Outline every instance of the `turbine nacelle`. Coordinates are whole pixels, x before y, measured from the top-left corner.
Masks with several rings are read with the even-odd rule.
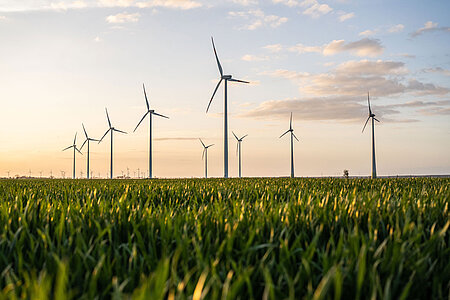
[[[222,79],[227,80],[232,79],[232,75],[225,75],[221,76]]]

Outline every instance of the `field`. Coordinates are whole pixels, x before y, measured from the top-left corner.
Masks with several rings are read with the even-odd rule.
[[[449,179],[305,179],[260,179],[112,180],[0,180],[0,298],[64,299],[121,298],[146,299],[376,299],[450,299]]]

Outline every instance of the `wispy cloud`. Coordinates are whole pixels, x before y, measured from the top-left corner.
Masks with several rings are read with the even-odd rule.
[[[302,14],[307,15],[313,18],[317,18],[319,17],[327,14],[333,10],[329,5],[320,3],[316,0],[306,0],[302,1],[294,0],[272,0],[273,3],[287,5],[285,6],[292,7],[302,7],[303,9]]]
[[[241,28],[248,30],[253,30],[257,29],[261,27],[270,27],[274,28],[278,27],[284,23],[288,22],[288,18],[274,15],[267,15],[260,9],[254,9],[256,10],[241,11],[233,12],[229,12],[229,16],[233,17],[237,17],[245,19],[250,22]]]
[[[264,55],[253,55],[247,54],[243,56],[242,55],[241,60],[251,62],[264,61],[269,60],[269,57]]]
[[[440,67],[437,67],[433,68],[429,68],[423,69],[423,72],[428,73],[436,73],[441,74],[446,76],[450,76],[450,70],[444,69]]]
[[[108,23],[116,24],[131,23],[135,23],[139,21],[140,14],[138,13],[129,13],[123,12],[125,13],[120,13],[115,15],[111,15],[105,18]]]
[[[396,33],[401,32],[403,31],[405,26],[402,24],[399,24],[395,25],[389,28],[388,31],[390,33]]]
[[[272,45],[267,45],[262,48],[265,49],[272,53],[277,53],[283,50],[283,46],[280,44],[270,44]]]
[[[352,12],[353,13],[348,13],[340,15],[339,17],[339,21],[342,22],[343,22],[352,18],[356,15]]]
[[[424,24],[424,27],[421,28],[412,33],[411,34],[412,37],[416,37],[425,33],[440,31],[446,32],[450,32],[450,27],[440,27],[439,28],[438,23],[434,23],[431,21],[429,21]]]
[[[247,6],[254,5],[258,4],[258,1],[256,0],[232,0],[233,3],[238,4],[243,6]]]
[[[347,42],[344,40],[334,40],[327,44],[320,46],[306,46],[302,44],[298,44],[294,46],[288,47],[288,51],[295,52],[300,54],[305,53],[321,53],[326,56],[340,53],[345,52],[349,52],[355,55],[360,56],[365,56],[372,57],[380,55],[383,53],[383,47],[379,39],[373,39],[365,38],[360,40],[352,42]]]

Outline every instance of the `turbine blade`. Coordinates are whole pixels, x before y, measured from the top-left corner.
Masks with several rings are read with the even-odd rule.
[[[370,118],[370,116],[369,116],[366,121],[362,130],[363,133],[365,129],[368,122]]]
[[[206,151],[207,148],[206,147],[203,149],[202,156],[202,161],[204,159],[204,155]]]
[[[221,77],[223,76],[223,70],[218,57],[215,46],[214,41],[212,36],[211,38],[213,47],[215,56],[219,70]]]
[[[70,146],[62,150],[63,151],[65,151],[75,146],[72,146],[74,145]]]
[[[168,119],[169,119],[169,117],[159,114],[155,112],[153,112],[154,115]]]
[[[286,132],[282,134],[279,138],[283,137],[285,135],[289,132],[291,131],[289,130],[286,131]]]
[[[103,139],[108,133],[111,129],[108,129],[99,141],[98,143],[100,143]]]
[[[147,111],[141,119],[135,128],[133,132],[135,132],[139,126],[145,118],[147,115],[148,113],[149,115],[149,111]]]
[[[201,143],[203,146],[204,147],[206,147],[202,140],[200,139],[199,139]]]
[[[223,79],[221,78],[216,86],[216,87],[209,102],[206,112],[207,113],[211,104],[212,101]]]
[[[236,140],[240,141],[239,140],[235,133],[232,131],[232,133],[236,139]]]
[[[290,122],[290,128],[292,131],[292,113],[291,111]]]
[[[228,79],[228,81],[237,82],[241,83],[245,83],[249,84],[250,82],[242,80],[235,79],[231,78],[232,79]]]
[[[112,127],[111,124],[107,109],[108,108],[105,108],[108,122],[110,129]]]
[[[378,119],[374,118],[375,121],[380,122]]]
[[[247,134],[245,135],[242,137],[241,136],[241,140],[242,140],[249,135]]]
[[[89,138],[84,126],[83,122],[82,124],[83,130],[87,139]]]
[[[113,130],[118,132],[121,133],[126,134],[128,133],[114,128]]]
[[[80,146],[80,150],[84,147],[85,143],[90,139],[87,138],[83,143],[81,147]]]
[[[150,110],[150,108],[146,93],[145,86],[143,83],[143,89],[146,103],[147,109],[148,110]]]
[[[372,114],[370,102],[369,97],[369,91],[368,94],[368,102],[369,114]]]
[[[298,142],[299,140],[293,132],[292,133],[293,136]]]
[[[93,141],[100,141],[98,139],[88,138],[88,140]]]
[[[76,143],[77,132],[75,135],[73,144],[75,145]]]
[[[216,144],[211,144],[206,147],[208,148],[215,145]]]
[[[83,154],[76,146],[75,148],[76,152],[77,150],[82,156]]]

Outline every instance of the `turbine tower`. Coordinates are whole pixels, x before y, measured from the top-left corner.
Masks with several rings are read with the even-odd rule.
[[[109,128],[105,133],[98,143],[100,143],[103,139],[108,133],[109,131],[111,134],[111,147],[110,166],[110,175],[109,173],[111,180],[113,177],[113,132],[116,131],[120,133],[127,134],[126,132],[119,130],[113,127],[110,120],[107,109],[105,107],[107,119],[109,127]]]
[[[73,143],[71,146],[67,147],[61,151],[65,151],[71,148],[73,148],[73,179],[75,179],[76,161],[76,151],[77,151],[81,154],[82,154],[80,150],[78,149],[76,145],[76,140],[77,134],[76,132]]]
[[[207,113],[214,97],[222,81],[226,82],[225,83],[224,90],[224,178],[228,178],[228,116],[227,93],[227,89],[228,81],[234,82],[245,83],[249,83],[249,82],[232,78],[232,75],[224,75],[223,70],[218,57],[215,47],[213,38],[211,37],[214,52],[219,71],[220,75],[220,79],[214,90],[214,91],[208,105],[206,112]]]
[[[165,118],[169,119],[168,117],[157,113],[154,110],[150,109],[149,103],[147,97],[144,83],[143,85],[143,89],[147,108],[147,111],[141,119],[137,125],[133,132],[135,132],[141,123],[145,118],[148,114],[149,116],[149,178],[152,178],[152,116],[154,115]]]
[[[87,170],[86,175],[87,173],[87,179],[89,179],[90,167],[90,141],[96,141],[98,142],[100,140],[94,139],[89,137],[86,131],[83,122],[82,124],[83,130],[86,138],[81,147],[80,150],[83,148],[86,143],[87,143]]]
[[[236,155],[237,154],[238,154],[238,158],[239,174],[239,178],[241,178],[241,143],[243,139],[247,136],[249,135],[247,134],[243,136],[244,137],[238,138],[237,135],[233,132],[232,132],[237,141]]]
[[[369,97],[369,91],[368,93],[368,99],[367,97],[368,102],[368,106],[369,114],[367,119],[362,130],[363,133],[364,131],[364,130],[369,120],[370,119],[371,119],[372,131],[372,176],[371,176],[374,180],[377,176],[376,169],[375,148],[375,144],[374,125],[374,120],[378,122],[380,122],[379,120],[375,118],[375,114],[372,113]]]
[[[207,159],[208,155],[207,151],[209,147],[213,146],[215,144],[211,144],[207,146],[206,146],[201,139],[199,139],[204,149],[202,155],[202,161],[204,157],[205,159],[205,178],[208,178],[207,173]]]
[[[280,138],[284,136],[286,134],[290,132],[291,136],[291,178],[294,178],[294,157],[293,152],[294,154],[293,147],[293,138],[294,138],[298,141],[299,141],[297,137],[296,137],[294,133],[294,129],[292,127],[292,111],[291,113],[290,122],[290,126],[289,130],[288,130],[280,136]]]

